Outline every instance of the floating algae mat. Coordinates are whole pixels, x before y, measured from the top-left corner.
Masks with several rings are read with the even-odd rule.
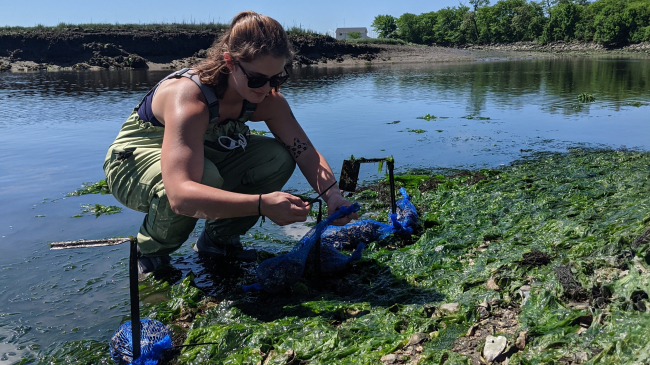
[[[254,268],[229,281],[230,291],[211,292],[209,287],[194,288],[191,276],[170,287],[170,300],[143,308],[150,318],[161,320],[171,328],[175,344],[204,344],[179,348],[169,362],[173,364],[442,364],[479,364],[488,335],[507,338],[507,345],[494,362],[514,364],[643,363],[650,361],[650,338],[646,333],[650,322],[650,234],[643,235],[650,223],[650,152],[575,149],[563,154],[555,153],[538,154],[498,170],[482,170],[444,175],[411,175],[396,178],[397,184],[405,186],[423,221],[424,228],[409,242],[390,238],[368,245],[364,258],[339,276],[299,282],[292,290],[276,294],[239,292],[239,284],[255,282]],[[356,194],[363,206],[387,207],[384,191],[367,192]],[[153,280],[153,286],[168,284]]]

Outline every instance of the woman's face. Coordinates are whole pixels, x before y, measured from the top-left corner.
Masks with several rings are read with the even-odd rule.
[[[231,84],[243,98],[253,103],[259,103],[268,95],[272,88],[270,81],[276,82],[285,75],[284,67],[286,60],[282,57],[278,58],[268,55],[266,55],[249,62],[240,61],[233,59],[231,63]]]

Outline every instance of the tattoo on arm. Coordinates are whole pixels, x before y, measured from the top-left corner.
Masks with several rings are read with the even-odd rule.
[[[294,141],[292,146],[283,143],[283,144],[287,150],[291,153],[294,159],[296,159],[304,152],[308,149],[310,145],[310,141],[301,141],[297,138],[294,138]]]

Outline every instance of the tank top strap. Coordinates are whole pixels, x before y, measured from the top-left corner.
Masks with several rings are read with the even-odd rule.
[[[250,120],[250,116],[255,112],[257,105],[257,104],[247,101],[249,100],[244,100],[244,101],[240,115],[237,119],[240,122],[244,123]]]

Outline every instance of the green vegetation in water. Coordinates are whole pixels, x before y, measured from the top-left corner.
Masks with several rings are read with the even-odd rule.
[[[110,194],[108,186],[105,180],[100,180],[99,182],[93,183],[86,182],[82,183],[81,188],[72,192],[68,193],[67,196],[79,196],[89,194]]]
[[[417,358],[420,364],[469,364],[478,358],[487,334],[493,331],[514,343],[519,331],[528,331],[528,340],[522,351],[513,346],[508,355],[510,364],[567,363],[578,355],[598,364],[644,363],[650,360],[650,340],[646,334],[650,321],[648,290],[650,286],[650,233],[642,235],[650,223],[650,152],[572,149],[567,153],[539,153],[503,168],[458,172],[449,175],[413,174],[396,177],[396,185],[405,187],[422,216],[424,229],[411,244],[372,242],[364,253],[364,259],[354,263],[345,274],[321,279],[319,287],[307,278],[294,291],[277,294],[244,294],[235,289],[214,299],[200,293],[188,278],[170,288],[170,300],[143,308],[143,312],[166,323],[185,344],[213,342],[207,345],[184,347],[174,364],[231,363],[288,363],[332,364],[341,363],[378,364],[383,356],[392,354]],[[503,312],[512,314],[515,326],[499,328],[497,324]],[[255,282],[254,272],[237,279],[233,286]],[[364,192],[362,198],[373,199],[386,192]],[[458,303],[457,310],[442,311],[444,303]],[[409,345],[409,340],[419,336],[421,349]],[[490,304],[487,310],[482,304],[485,300]],[[474,345],[460,346],[468,340]]]
[[[423,119],[427,121],[439,119],[446,119],[449,117],[441,117],[432,115],[427,113],[426,115],[419,117],[416,118],[419,119]]]
[[[252,129],[251,129],[250,132],[250,134],[264,136],[271,132],[258,130]]]
[[[462,117],[463,119],[478,120],[490,120],[490,117],[482,117],[477,115],[472,114]]]
[[[638,101],[636,102],[630,102],[627,104],[635,107],[640,107],[646,105],[648,105]]]
[[[578,101],[585,103],[592,102],[596,101],[595,100],[595,98],[592,94],[586,93],[582,93],[577,96]]]
[[[85,214],[87,213],[94,214],[96,218],[102,215],[109,215],[119,213],[122,211],[122,208],[117,206],[107,206],[100,204],[83,204],[82,207],[82,213]],[[80,216],[75,214],[74,218],[78,218]]]
[[[427,130],[419,129],[413,129],[407,128],[406,130],[407,132],[419,134],[427,132],[425,131]]]

